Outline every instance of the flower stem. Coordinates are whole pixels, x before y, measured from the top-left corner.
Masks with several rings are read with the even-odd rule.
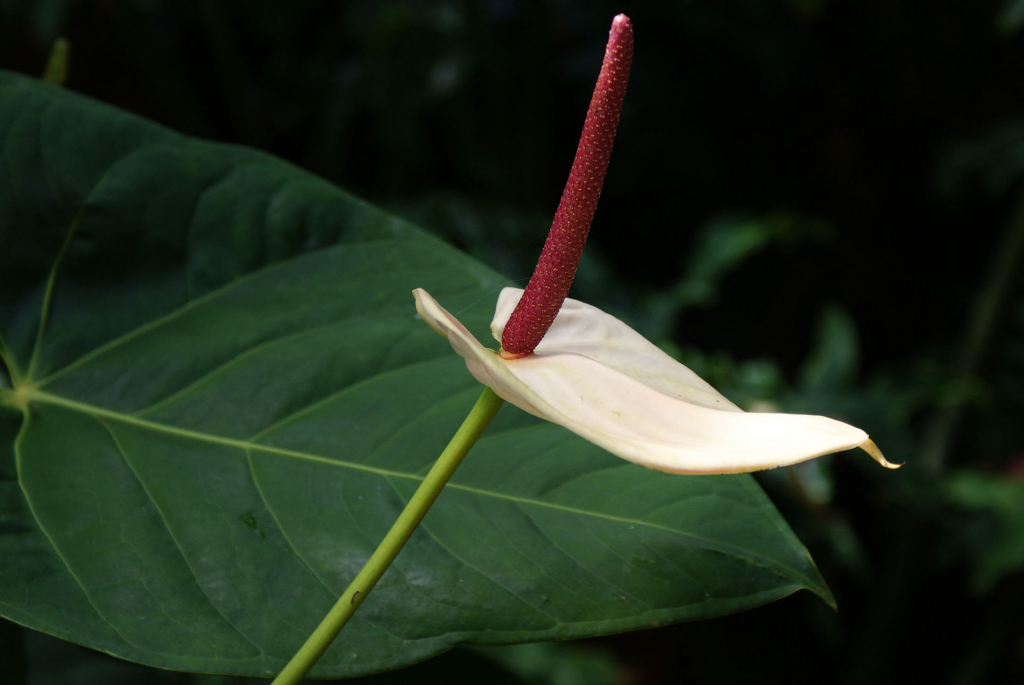
[[[483,392],[461,426],[424,479],[379,546],[321,623],[275,679],[271,685],[293,685],[299,682],[317,662],[364,600],[393,561],[436,499],[452,475],[504,402],[488,386]]]

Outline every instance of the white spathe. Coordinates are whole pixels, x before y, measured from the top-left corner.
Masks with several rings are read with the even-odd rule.
[[[434,330],[446,337],[477,380],[493,389],[498,396],[528,412],[562,426],[618,456],[650,468],[675,473],[700,474],[749,472],[793,464],[829,453],[860,446],[885,467],[893,468],[863,430],[826,417],[771,413],[745,413],[691,371],[617,319],[590,305],[566,298],[554,322],[532,355],[510,360],[483,346],[463,325],[422,289],[413,290],[418,314]],[[492,336],[500,342],[504,327],[524,290],[506,287],[500,294],[491,328]]]

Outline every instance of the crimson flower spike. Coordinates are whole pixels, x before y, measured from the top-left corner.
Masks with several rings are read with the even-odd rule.
[[[613,20],[602,66],[587,114],[573,165],[550,230],[536,267],[521,299],[511,315],[501,337],[501,353],[506,359],[531,355],[554,320],[570,289],[598,202],[611,155],[612,147],[624,99],[633,54],[633,35],[630,20],[622,13]]]

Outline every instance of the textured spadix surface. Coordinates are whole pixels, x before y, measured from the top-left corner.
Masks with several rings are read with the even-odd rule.
[[[478,396],[481,388],[447,344],[416,319],[409,291],[421,285],[440,298],[478,335],[486,332],[501,277],[435,239],[304,172],[258,152],[195,141],[75,95],[0,72],[0,357],[15,387],[0,387],[0,616],[129,659],[172,669],[267,675],[281,667],[359,570]],[[406,665],[463,641],[490,644],[592,635],[736,612],[806,588],[832,599],[806,552],[751,478],[668,476],[626,463],[563,429],[508,406],[504,407],[394,564],[313,673],[320,676],[354,674]]]

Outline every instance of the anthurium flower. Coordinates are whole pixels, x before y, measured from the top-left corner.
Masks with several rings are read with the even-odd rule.
[[[729,473],[753,471],[788,465],[833,452],[861,446],[885,467],[893,468],[863,430],[823,416],[743,412],[702,379],[619,320],[597,308],[568,298],[532,355],[511,359],[483,346],[457,319],[440,306],[424,289],[414,290],[418,314],[432,328],[447,338],[475,378],[505,400],[530,413],[564,427],[620,457],[654,469],[677,473]],[[501,292],[490,331],[500,341],[510,315],[524,291],[508,287]]]
[[[447,338],[475,378],[492,389],[498,396],[530,413],[563,426],[624,459],[661,471],[698,474],[747,472],[786,465],[859,446],[884,466],[893,468],[863,430],[823,416],[745,413],[703,380],[619,320],[594,307],[566,297],[596,209],[622,105],[632,54],[632,29],[628,18],[620,14],[615,20],[572,170],[536,269],[525,291],[508,287],[500,294],[490,332],[501,345],[499,351],[486,348],[455,318],[422,289],[414,290],[417,312],[430,327]]]

